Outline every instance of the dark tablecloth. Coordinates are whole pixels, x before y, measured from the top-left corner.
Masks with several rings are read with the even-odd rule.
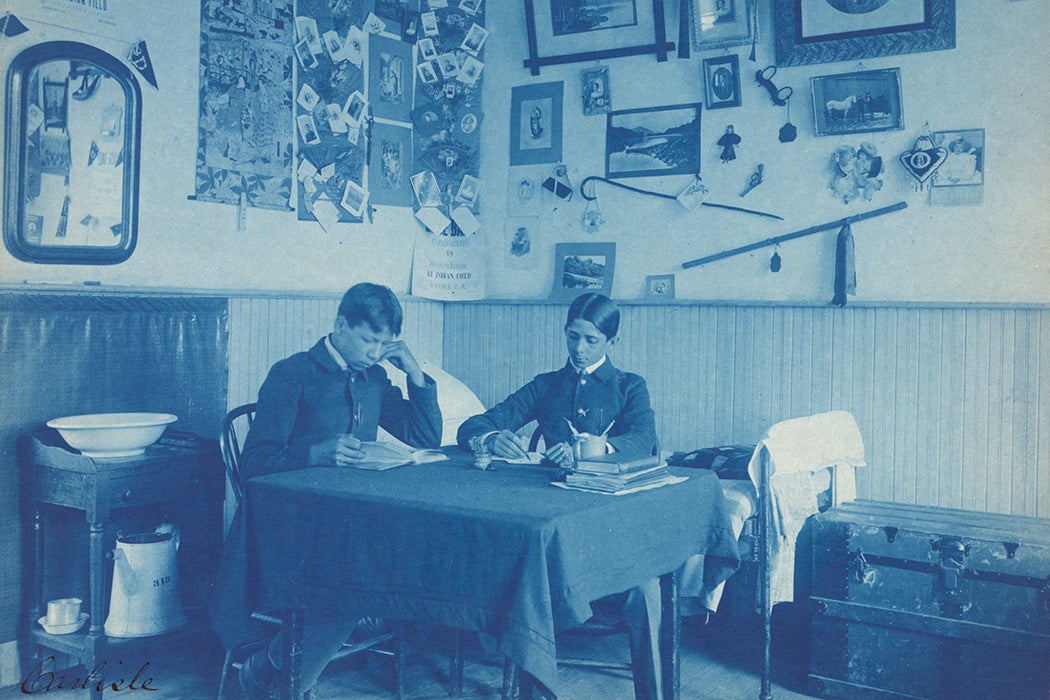
[[[452,460],[377,472],[349,469],[314,468],[265,476],[248,482],[245,504],[228,538],[217,600],[229,625],[224,637],[229,641],[241,608],[265,610],[296,606],[413,621],[424,620],[491,635],[499,641],[501,651],[550,688],[556,687],[555,632],[581,624],[591,615],[589,601],[626,590],[680,567],[691,554],[705,554],[705,581],[724,581],[738,566],[737,550],[718,479],[713,473],[689,471],[683,483],[621,497],[559,489],[550,485],[552,471],[545,467],[497,464],[497,471],[478,471],[458,452]]]

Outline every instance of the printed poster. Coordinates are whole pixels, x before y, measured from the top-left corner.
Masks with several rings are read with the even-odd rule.
[[[484,241],[479,234],[464,235],[456,224],[452,223],[445,230],[447,234],[436,234],[422,228],[417,232],[414,250],[412,273],[412,295],[440,301],[473,300],[483,299],[485,290],[484,277],[485,252]]]
[[[294,101],[296,152],[296,210],[299,221],[317,221],[328,231],[335,222],[360,223],[368,219],[369,200],[365,178],[370,108],[365,95],[364,54],[367,39],[361,27],[367,13],[366,3],[361,1],[297,0],[295,7],[295,57],[297,72]]]
[[[284,0],[250,3],[243,0],[201,0],[200,82],[197,169],[195,195],[199,200],[239,205],[243,196],[245,205],[273,209],[288,209],[291,195],[293,138],[287,126],[288,106],[291,102],[293,46],[292,4]]]
[[[446,3],[424,2],[414,37],[416,43],[414,109],[408,114],[413,124],[413,158],[410,176],[415,198],[416,217],[419,222],[413,260],[412,295],[439,300],[474,300],[484,298],[484,229],[478,217],[485,184],[479,178],[479,127],[485,117],[481,109],[481,91],[484,67],[484,47],[487,37],[481,3],[470,0],[451,1]]]

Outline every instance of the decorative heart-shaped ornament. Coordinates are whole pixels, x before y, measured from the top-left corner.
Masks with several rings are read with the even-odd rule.
[[[924,134],[918,138],[913,149],[900,154],[899,159],[901,163],[918,182],[921,189],[924,184],[945,161],[948,154],[946,148],[935,146],[931,138]]]

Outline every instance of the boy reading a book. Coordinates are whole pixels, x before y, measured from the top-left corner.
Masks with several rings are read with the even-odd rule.
[[[394,339],[401,333],[402,309],[395,295],[385,286],[363,283],[352,286],[342,299],[332,333],[319,340],[309,351],[298,353],[275,364],[260,389],[255,419],[245,442],[242,460],[242,478],[314,466],[350,466],[365,456],[360,442],[376,440],[379,426],[398,439],[414,447],[435,448],[440,445],[442,425],[435,381],[423,372],[405,342]],[[407,374],[408,399],[391,383],[384,368],[377,364],[385,359]]]
[[[394,339],[401,333],[402,309],[395,295],[385,286],[363,283],[352,286],[342,298],[332,332],[307,350],[275,363],[260,389],[254,422],[247,436],[242,455],[242,478],[316,466],[349,467],[367,457],[361,442],[375,440],[380,426],[398,439],[416,448],[438,448],[441,440],[442,422],[434,379],[424,373],[405,342]],[[302,684],[311,688],[324,667],[359,623],[357,618],[345,618],[335,612],[305,610],[302,655]],[[240,673],[241,684],[250,697],[268,697],[277,679],[278,640],[247,660]],[[408,399],[391,383],[386,372],[378,363],[385,359],[407,375]]]

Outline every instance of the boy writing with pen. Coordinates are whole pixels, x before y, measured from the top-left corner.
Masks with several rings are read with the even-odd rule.
[[[576,434],[607,435],[606,450],[633,456],[651,455],[657,447],[654,416],[645,379],[614,367],[607,354],[617,341],[620,317],[619,307],[606,296],[589,292],[576,298],[570,306],[564,330],[569,359],[562,369],[538,375],[530,382],[484,413],[467,419],[460,427],[457,436],[460,446],[469,447],[472,438],[480,438],[496,458],[519,459],[526,456],[526,442],[514,432],[536,419],[546,446],[544,458],[560,466],[569,467],[573,460],[572,440]]]
[[[606,296],[589,292],[576,298],[570,306],[564,330],[569,359],[562,369],[540,375],[485,413],[466,419],[456,435],[460,445],[467,448],[475,438],[483,441],[495,458],[518,459],[526,457],[526,444],[515,432],[535,419],[547,446],[543,457],[563,468],[573,466],[573,439],[585,433],[594,436],[606,435],[606,450],[637,457],[653,454],[657,449],[654,414],[644,378],[615,368],[606,354],[616,342],[620,318],[619,307]],[[606,628],[622,620],[628,627],[637,698],[657,700],[663,696],[659,680],[659,640],[660,594],[656,578],[644,585],[590,602],[593,615],[587,624]]]

